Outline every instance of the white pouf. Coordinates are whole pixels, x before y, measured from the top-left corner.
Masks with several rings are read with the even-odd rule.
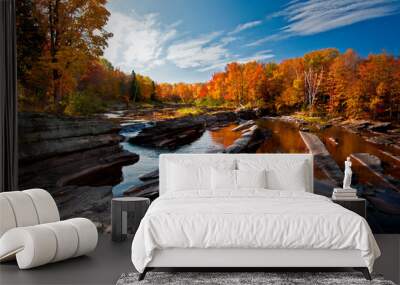
[[[0,193],[0,212],[1,216],[0,227],[0,261],[10,260],[16,258],[18,265],[20,269],[26,269],[83,255],[93,251],[96,247],[98,239],[97,227],[90,220],[83,218],[76,218],[63,221],[59,221],[59,213],[55,202],[51,196],[47,191],[40,189],[31,189],[31,190]]]

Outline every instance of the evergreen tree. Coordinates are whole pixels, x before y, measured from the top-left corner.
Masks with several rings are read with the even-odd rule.
[[[157,100],[156,95],[156,88],[155,83],[156,82],[152,81],[152,89],[151,93],[150,98],[151,101],[155,101]]]
[[[137,79],[136,74],[134,70],[132,70],[131,79],[131,91],[130,93],[132,102],[136,102],[139,99],[140,89],[139,83]]]

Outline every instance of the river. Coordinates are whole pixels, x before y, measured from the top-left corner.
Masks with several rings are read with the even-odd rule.
[[[128,189],[143,183],[137,178],[158,168],[158,156],[162,153],[197,153],[218,152],[230,145],[240,136],[240,132],[231,131],[238,124],[232,124],[216,130],[206,130],[201,137],[192,143],[173,151],[142,147],[125,142],[120,143],[124,149],[140,155],[140,160],[135,164],[123,168],[123,178],[122,182],[113,187],[113,195],[120,196]],[[363,193],[369,193],[368,220],[375,232],[397,232],[400,227],[400,216],[389,214],[385,211],[389,209],[400,210],[400,193],[382,185],[381,181],[375,178],[367,168],[359,164],[353,163],[354,180],[358,189]],[[375,155],[381,159],[384,175],[388,176],[395,185],[400,185],[400,164],[384,153],[389,152],[395,155],[400,155],[397,150],[389,147],[379,146],[368,142],[363,138],[340,127],[331,127],[317,133],[338,165],[343,170],[344,161],[351,153],[364,152]],[[258,121],[258,126],[271,130],[271,136],[258,148],[257,153],[304,153],[308,152],[307,148],[299,134],[298,128],[291,123],[278,120],[262,119]],[[326,178],[322,171],[315,169],[315,193],[329,196],[333,186],[326,184]],[[126,137],[135,135],[141,128],[132,132],[122,129],[121,134]],[[332,144],[330,138],[334,138],[338,144]]]
[[[175,151],[143,147],[131,144],[127,142],[122,142],[121,145],[125,150],[139,154],[140,160],[135,164],[123,167],[122,171],[123,173],[123,179],[121,183],[113,187],[113,192],[114,196],[121,196],[123,192],[130,188],[141,184],[142,183],[139,179],[140,176],[148,173],[158,168],[158,156],[163,153],[204,153],[221,151],[226,147],[232,144],[236,139],[240,137],[240,132],[233,132],[232,129],[238,125],[232,124],[216,130],[206,130],[201,137],[192,143],[181,147]],[[134,132],[127,132],[123,129],[120,134],[126,137],[134,135],[138,130]]]

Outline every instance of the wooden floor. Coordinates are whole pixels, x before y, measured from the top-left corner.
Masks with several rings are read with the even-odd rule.
[[[130,258],[131,239],[118,243],[111,241],[111,235],[99,235],[99,241],[96,250],[87,256],[84,256],[27,270],[19,270],[17,266],[16,262],[9,262],[0,265],[0,285],[23,284],[93,284],[115,284],[122,273],[135,271]]]
[[[15,262],[4,263],[0,265],[0,285],[26,284],[78,284],[82,285],[87,284],[115,284],[122,273],[131,272],[135,271],[130,258],[131,239],[119,243],[111,242],[111,235],[100,235],[97,248],[94,252],[87,256],[80,257],[28,270],[19,270]],[[374,235],[382,252],[382,257],[377,260],[374,268],[376,273],[383,274],[385,278],[393,281],[396,283],[400,283],[400,235]]]

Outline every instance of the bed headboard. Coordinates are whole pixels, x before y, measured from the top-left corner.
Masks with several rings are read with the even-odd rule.
[[[269,160],[274,161],[285,161],[289,160],[300,161],[304,161],[307,168],[307,192],[313,193],[313,154],[245,154],[229,154],[219,153],[217,154],[161,154],[159,158],[159,194],[161,195],[167,192],[167,169],[168,169],[167,165],[168,161],[175,161],[190,160],[191,162],[208,160],[206,161],[210,163],[223,159],[224,161],[229,160],[235,161],[241,158],[260,158]]]

